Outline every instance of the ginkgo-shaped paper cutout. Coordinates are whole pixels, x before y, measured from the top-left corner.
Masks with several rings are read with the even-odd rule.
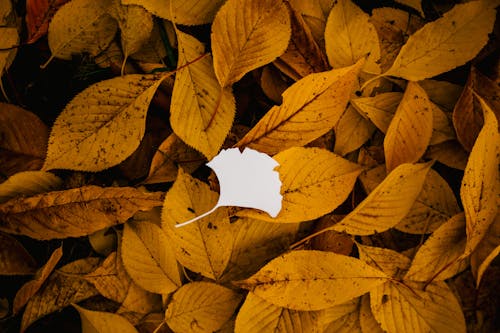
[[[265,154],[246,147],[241,153],[238,148],[233,148],[222,150],[217,156],[206,165],[213,169],[217,176],[220,186],[220,195],[216,206],[209,211],[191,220],[175,225],[179,227],[186,225],[202,218],[215,211],[218,207],[225,206],[234,206],[259,209],[265,211],[272,217],[276,217],[280,211],[282,206],[282,196],[280,193],[282,183],[279,178],[279,173],[273,169],[279,165],[277,161]]]

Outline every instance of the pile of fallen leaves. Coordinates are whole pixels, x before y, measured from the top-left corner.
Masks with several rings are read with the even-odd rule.
[[[500,133],[500,68],[496,19],[499,0],[439,1],[398,0],[385,7],[348,0],[175,0],[32,0],[15,2],[0,0],[0,70],[4,103],[0,103],[0,299],[0,326],[11,332],[39,332],[79,326],[79,313],[82,332],[370,332],[492,332],[498,329],[500,226],[498,206],[500,199]],[[219,197],[219,181],[204,164],[225,148],[251,148],[274,157],[282,184],[283,207],[276,218],[253,208],[221,207],[200,220],[179,229],[175,226],[212,210]],[[57,66],[78,62],[83,73],[106,71],[108,77],[81,88],[61,109],[29,108],[30,95],[16,89],[16,62],[25,50],[40,51],[39,76]]]

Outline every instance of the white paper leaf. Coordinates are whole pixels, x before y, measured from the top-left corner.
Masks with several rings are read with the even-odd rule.
[[[238,148],[224,149],[207,164],[216,174],[220,185],[220,195],[216,206],[209,211],[191,220],[176,225],[177,228],[188,224],[207,216],[219,207],[226,206],[234,206],[259,209],[266,212],[272,217],[276,217],[280,211],[282,206],[281,183],[278,172],[274,170],[280,164],[268,155],[249,148],[245,148],[242,153]]]

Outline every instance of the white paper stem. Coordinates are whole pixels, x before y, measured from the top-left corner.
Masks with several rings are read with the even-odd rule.
[[[175,225],[176,228],[182,227],[196,221],[205,217],[214,212],[219,206],[215,205],[217,206],[214,207],[210,210],[192,219],[182,223],[178,224]]]

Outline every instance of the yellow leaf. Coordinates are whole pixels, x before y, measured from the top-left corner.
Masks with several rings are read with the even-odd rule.
[[[230,318],[241,300],[241,296],[234,291],[214,283],[206,282],[193,282],[183,286],[175,292],[167,308],[165,315],[165,320],[168,325],[175,333],[195,332],[215,332],[225,324]]]
[[[9,49],[9,48],[18,44],[19,42],[19,38],[18,29],[15,27],[6,27],[2,26],[0,29],[0,49],[7,49],[0,51],[0,76],[3,75],[4,71],[11,65],[17,53],[17,48]],[[3,92],[3,86],[2,89]]]
[[[324,333],[362,333],[361,330],[360,323],[359,298],[356,298],[348,302],[320,311],[321,315],[320,319],[323,323]]]
[[[96,3],[92,0],[74,0],[68,2],[59,9],[51,20],[48,30],[48,42],[52,54],[51,59],[55,57],[67,60],[71,59],[72,55],[87,52],[94,56],[101,52],[108,46],[115,35],[117,30],[117,23],[108,13],[110,9],[111,1],[107,0],[100,1]]]
[[[361,297],[360,317],[359,315],[361,330],[362,333],[384,333],[379,323],[378,323],[373,315],[370,304],[370,294],[366,294]]]
[[[230,88],[223,89],[218,83],[213,70],[211,55],[204,55],[204,47],[200,42],[190,35],[177,31],[177,35],[179,47],[179,60],[172,97],[170,122],[175,134],[186,143],[202,153],[210,160],[217,154],[231,128],[235,112],[235,101]]]
[[[253,276],[245,280],[237,282],[239,286],[249,290],[258,296],[273,304],[291,309],[308,311],[325,309],[346,302],[359,296],[385,282],[389,278],[386,274],[369,266],[359,259],[333,253],[317,251],[293,251],[274,259]]]
[[[360,204],[339,223],[327,229],[329,229],[354,235],[369,235],[384,231],[396,225],[407,215],[418,196],[424,183],[426,175],[431,167],[430,163],[423,164],[402,164],[392,171],[388,175]]]
[[[282,198],[282,208],[279,214],[274,218],[263,212],[249,209],[242,210],[236,214],[271,222],[299,222],[316,219],[332,211],[345,200],[352,189],[361,169],[358,165],[348,161],[339,156],[324,149],[296,147],[282,152],[273,157],[280,165],[275,169],[279,172],[282,183],[281,190]]]
[[[357,243],[360,259],[364,261],[371,266],[381,271],[394,278],[399,279],[408,268],[410,264],[410,259],[403,255],[391,249],[368,246]]]
[[[123,264],[132,279],[141,287],[151,292],[165,295],[170,293],[177,289],[181,284],[181,278],[177,262],[174,255],[173,249],[167,237],[161,228],[152,223],[144,222],[130,222],[125,224],[121,246]]]
[[[34,295],[30,299],[23,314],[20,331],[22,333],[35,321],[44,316],[53,312],[60,310],[69,305],[89,298],[98,295],[97,290],[88,282],[81,278],[84,275],[94,270],[99,263],[99,259],[94,257],[87,258],[78,260],[66,265],[52,273],[48,280],[43,284],[41,289]]]
[[[320,323],[321,311],[299,311],[280,307],[272,304],[252,293],[248,293],[246,298],[238,313],[236,320],[235,333],[252,333],[256,332],[267,333],[301,333],[305,332],[312,333],[324,333]]]
[[[124,318],[121,316],[113,313],[97,311],[93,311],[82,308],[75,304],[72,306],[79,312],[82,324],[82,333],[112,333],[116,332],[125,333],[138,333],[134,326]]]
[[[458,259],[464,251],[466,242],[465,227],[465,218],[463,213],[459,213],[451,218],[433,233],[418,250],[404,279],[409,280],[425,282],[430,281],[438,281],[445,280],[452,277],[465,269],[468,263],[463,259]]]
[[[10,176],[18,172],[28,170],[39,170],[45,157],[48,137],[48,130],[45,124],[34,114],[12,104],[0,103],[0,136],[2,139],[0,142],[0,172],[8,176]]]
[[[268,222],[247,218],[241,218],[233,223],[235,229],[234,236],[234,243],[229,263],[227,268],[222,277],[222,281],[228,281],[242,279],[255,273],[266,263],[278,255],[286,251],[293,242],[299,229],[299,223],[266,223]]]
[[[421,332],[449,332],[466,333],[465,319],[460,305],[454,294],[444,282],[438,282],[432,283],[426,286],[425,290],[422,290],[423,284],[412,283],[407,281],[403,284],[399,282],[388,282],[370,291],[371,309],[376,319],[381,325],[385,332],[392,333]]]
[[[149,39],[153,30],[153,16],[142,7],[133,5],[130,6],[124,5],[119,1],[115,0],[112,4],[110,13],[117,22],[120,30],[121,42],[123,53],[125,58],[134,53],[139,52]]]
[[[227,265],[233,248],[233,228],[230,223],[227,212],[227,208],[221,207],[211,214],[197,222],[178,229],[175,225],[189,220],[208,211],[214,207],[217,201],[218,194],[210,190],[208,185],[192,177],[179,168],[178,177],[166,195],[162,212],[162,227],[174,248],[176,259],[184,266],[192,271],[197,272],[211,279],[219,279]]]
[[[246,146],[271,155],[291,147],[304,145],[325,134],[335,126],[340,118],[348,102],[359,72],[364,60],[360,60],[357,64],[349,67],[309,75],[295,83],[283,93],[283,103],[270,109],[258,123],[237,143],[238,148]]]
[[[33,280],[26,283],[17,291],[13,304],[13,313],[18,313],[30,299],[34,295],[35,295],[42,286],[52,272],[59,261],[63,255],[63,251],[62,246],[53,251],[51,256],[43,267],[38,270]]]
[[[334,152],[342,156],[355,150],[362,146],[372,135],[376,128],[370,121],[360,115],[358,111],[351,105],[349,105],[344,112],[335,127],[335,141]]]
[[[465,257],[472,252],[483,238],[489,227],[494,220],[498,210],[498,198],[500,189],[498,164],[500,164],[500,134],[498,130],[498,122],[495,115],[491,109],[482,98],[478,97],[484,112],[484,125],[479,134],[470,154],[461,184],[460,195],[465,213],[466,221],[467,243],[464,254]]]
[[[453,127],[450,119],[446,113],[439,107],[435,104],[431,103],[432,107],[433,123],[433,129],[431,138],[428,145],[433,145],[448,141],[456,138],[455,131]]]
[[[0,184],[0,203],[2,203],[17,196],[31,196],[37,194],[51,191],[59,188],[62,184],[63,180],[49,172],[39,171],[26,171],[17,173],[10,177],[4,182]]]
[[[29,253],[17,239],[7,234],[0,233],[0,275],[28,275],[33,274],[36,270],[36,263]]]
[[[145,75],[133,74],[99,82],[91,86],[80,93],[68,104],[56,120],[52,128],[46,160],[44,166],[45,170],[60,168],[65,169],[87,171],[100,171],[118,164],[127,158],[137,149],[145,131],[146,114],[151,100],[164,77],[153,75]]]
[[[476,284],[477,288],[479,288],[481,280],[486,270],[490,265],[495,258],[499,255],[500,251],[500,214],[497,213],[495,220],[491,225],[486,235],[480,243],[472,254],[470,258],[471,262],[471,269],[474,276],[476,280]]]
[[[330,65],[334,68],[340,68],[349,66],[354,64],[361,59],[368,56],[365,66],[365,70],[375,73],[379,73],[380,69],[376,62],[380,56],[380,52],[378,36],[373,24],[369,22],[369,16],[364,12],[350,0],[335,1],[328,17],[325,30],[325,44],[326,52]]]
[[[204,159],[202,155],[187,145],[174,134],[172,133],[161,143],[152,160],[148,176],[144,182],[145,184],[149,184],[167,182],[171,182],[175,180],[177,176],[179,166],[188,173],[195,171],[200,166],[203,164]]]
[[[228,0],[217,13],[212,25],[211,36],[211,42],[214,61],[215,73],[221,86],[226,87],[238,81],[248,72],[272,61],[282,54],[287,48],[291,34],[290,18],[288,10],[282,0]]]
[[[218,9],[224,2],[224,0],[185,0],[181,1],[169,0],[123,0],[122,4],[133,4],[142,6],[150,12],[155,15],[173,22],[184,25],[198,25],[210,23],[213,19]]]
[[[289,2],[294,9],[302,15],[306,23],[308,24],[315,39],[322,48],[324,48],[325,41],[324,40],[324,34],[327,18],[330,11],[333,5],[334,0],[313,0],[309,1],[297,0],[290,0]]]
[[[79,188],[45,193],[26,198],[16,198],[0,205],[0,231],[16,234],[21,234],[39,240],[45,240],[57,238],[78,237],[91,234],[98,230],[124,222],[140,210],[147,210],[162,204],[162,192],[145,193],[133,188],[103,188],[95,186],[88,186]]]
[[[496,15],[495,8],[499,1],[480,0],[456,5],[441,18],[424,26],[410,37],[399,53],[392,66],[382,75],[399,77],[413,81],[417,81],[432,77],[451,70],[464,64],[476,56],[488,40],[488,35],[492,30]]]
[[[392,170],[399,165],[403,163],[416,163],[424,153],[430,141],[432,135],[433,107],[426,93],[417,83],[409,82],[402,99],[388,128],[384,141],[384,150],[386,161],[387,171]]]
[[[351,103],[360,113],[365,115],[369,119],[370,119],[377,128],[384,133],[386,133],[390,123],[398,106],[402,100],[403,94],[398,92],[390,92],[379,94],[373,97],[364,97],[352,99]]]

